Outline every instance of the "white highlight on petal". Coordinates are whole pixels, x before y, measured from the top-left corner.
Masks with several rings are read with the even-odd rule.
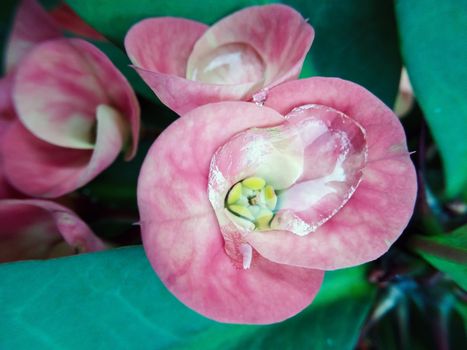
[[[240,253],[242,254],[243,258],[243,268],[245,269],[249,269],[251,265],[252,257],[253,253],[251,245],[250,245],[246,243],[242,243],[239,247]]]
[[[236,84],[260,82],[264,81],[265,68],[265,64],[261,57],[252,46],[244,43],[231,43],[215,47],[210,51],[201,54],[194,49],[188,60],[187,67],[187,79],[213,84]]]

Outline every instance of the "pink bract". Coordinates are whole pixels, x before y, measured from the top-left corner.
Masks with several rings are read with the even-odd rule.
[[[72,191],[86,184],[112,163],[128,141],[127,159],[132,158],[136,151],[139,131],[139,106],[135,95],[128,82],[105,55],[94,46],[81,39],[56,39],[46,41],[35,46],[22,60],[15,73],[13,97],[17,118],[3,135],[2,152],[4,173],[10,183],[19,190],[31,196],[56,197]]]
[[[5,63],[7,72],[11,72],[34,46],[42,42],[63,37],[65,31],[96,40],[104,40],[102,36],[90,27],[83,21],[65,4],[59,4],[49,13],[35,0],[23,0],[19,2],[10,35],[9,36],[6,51]]]
[[[22,0],[18,6],[11,31],[6,48],[6,56],[5,60],[7,73],[12,71],[35,45],[41,42],[52,39],[60,38],[62,34],[58,25],[47,13],[36,0]]]
[[[3,135],[14,120],[15,116],[14,108],[12,99],[11,94],[13,82],[13,74],[10,74],[5,77],[0,79],[0,143],[3,138]],[[0,151],[0,199],[7,198],[16,198],[18,194],[9,184],[6,179],[4,173],[3,168],[2,155]]]
[[[314,31],[298,12],[284,5],[270,5],[246,8],[223,19],[209,28],[203,24],[189,20],[169,17],[146,19],[134,25],[129,31],[125,39],[126,50],[137,71],[163,103],[176,112],[181,115],[196,107],[209,103],[227,100],[249,100],[259,89],[268,88],[298,77],[306,54],[314,37]]]
[[[70,210],[58,204],[43,200],[0,200],[0,220],[2,224],[0,228],[0,262],[34,259],[43,259],[79,253],[90,252],[105,249],[105,245],[99,238],[94,235],[87,225]]]
[[[380,257],[401,234],[412,213],[416,194],[416,178],[406,145],[403,129],[393,112],[367,90],[353,83],[333,78],[312,78],[283,84],[269,90],[263,106],[245,102],[224,102],[205,105],[189,112],[163,132],[150,150],[143,165],[138,185],[138,198],[144,247],[152,266],[166,286],[185,304],[204,315],[222,322],[245,323],[273,323],[292,316],[308,305],[318,291],[324,271],[361,264]],[[245,185],[259,177],[275,188],[278,199],[273,219],[265,227],[249,218],[260,197],[248,198],[249,214],[228,208],[231,193],[240,182]]]

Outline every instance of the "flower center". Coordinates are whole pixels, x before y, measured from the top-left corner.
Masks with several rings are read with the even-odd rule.
[[[274,217],[277,205],[277,196],[274,188],[270,185],[261,177],[249,177],[237,183],[228,191],[225,201],[225,206],[232,215],[229,216],[237,225],[252,230],[266,230],[270,229],[270,225]]]
[[[248,44],[238,43],[231,43],[215,48],[203,55],[196,55],[195,51],[189,59],[187,69],[187,78],[193,80],[213,84],[240,84],[260,81],[264,79],[265,63],[255,49]]]

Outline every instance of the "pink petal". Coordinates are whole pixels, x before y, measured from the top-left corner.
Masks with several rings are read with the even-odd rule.
[[[37,44],[44,41],[61,37],[62,35],[58,26],[55,22],[41,6],[36,0],[22,0],[18,6],[16,15],[14,19],[12,31],[11,31],[6,49],[6,70],[10,71],[19,64],[20,60]]]
[[[127,121],[132,132],[132,144],[129,154],[130,158],[136,151],[139,128],[139,107],[133,91],[127,81],[106,56],[91,44],[79,39],[56,39],[37,45],[23,61],[16,77],[14,93],[14,99],[18,115],[25,127],[38,138],[58,146],[81,149],[92,149],[94,145],[93,132],[96,122],[96,110],[98,106],[104,104],[109,105],[118,110]]]
[[[89,252],[105,249],[105,244],[93,234],[89,227],[70,210],[62,206],[52,202],[41,200],[0,200],[0,220],[2,224],[0,228],[0,262],[33,259],[41,259],[64,255],[69,255],[77,252]]]
[[[7,75],[0,79],[0,122],[2,125],[0,125],[0,134],[3,129],[2,124],[13,119],[15,115],[14,107],[12,97],[13,82],[14,78],[14,73],[8,73]]]
[[[313,28],[305,21],[301,15],[290,7],[282,5],[263,6],[249,7],[223,19],[207,30],[195,45],[188,61],[188,78],[203,81],[210,83],[233,84],[253,82],[260,82],[262,87],[271,87],[285,81],[298,78],[305,57],[311,45],[314,35]],[[221,62],[215,67],[216,60]],[[220,80],[218,74],[222,73]]]
[[[4,134],[8,129],[15,117],[13,102],[11,98],[11,94],[13,79],[14,74],[10,72],[4,77],[0,79],[0,144]],[[0,199],[7,198],[18,198],[19,194],[10,186],[5,177],[2,162],[2,157],[0,151]]]
[[[4,176],[3,172],[0,168],[0,199],[9,198],[18,198],[18,194],[17,193],[9,184]]]
[[[277,322],[294,315],[310,303],[321,284],[323,273],[319,271],[274,264],[254,252],[249,270],[243,268],[244,259],[234,260],[226,254],[224,243],[217,220],[208,198],[207,190],[211,159],[215,151],[235,134],[252,127],[267,127],[283,122],[283,118],[271,109],[259,107],[251,103],[225,102],[200,107],[173,123],[156,141],[147,156],[142,168],[138,185],[138,205],[140,210],[143,241],[150,262],[165,285],[185,304],[206,316],[222,322],[241,323],[268,323]]]
[[[251,83],[232,85],[214,85],[197,82],[173,75],[154,72],[135,67],[136,71],[149,86],[163,103],[179,115],[183,115],[195,108],[210,103],[232,100],[243,100],[246,92],[250,90],[255,83]]]
[[[119,116],[105,109],[98,113],[96,145],[93,151],[66,148],[52,145],[37,138],[30,133],[17,121],[4,135],[2,154],[5,174],[9,182],[20,191],[32,196],[43,197],[57,197],[75,190],[89,182],[113,162],[119,153],[124,141],[124,132]]]
[[[314,232],[304,237],[299,237],[284,231],[267,232],[248,236],[248,241],[261,255],[279,263],[322,269],[335,269],[360,264],[377,258],[385,253],[402,232],[411,217],[416,197],[416,174],[408,153],[403,129],[395,115],[376,97],[360,86],[343,80],[331,78],[312,78],[283,84],[271,90],[265,104],[285,114],[297,106],[314,103],[331,107],[344,113],[365,128],[368,148],[368,162],[363,171],[362,181],[350,200],[334,217]]]
[[[189,56],[195,43],[206,30],[207,26],[201,23],[186,19],[167,17],[160,18],[152,18],[141,21],[130,28],[125,38],[125,47],[128,55],[133,64],[144,70],[179,76],[185,76],[186,72],[186,64]]]

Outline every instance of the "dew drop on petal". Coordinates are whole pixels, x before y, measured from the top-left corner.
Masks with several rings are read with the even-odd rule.
[[[212,50],[201,55],[195,52],[189,57],[187,68],[187,79],[213,84],[240,84],[254,82],[259,82],[264,79],[265,67],[264,61],[254,48],[247,44],[241,43],[230,43],[215,48]]]

